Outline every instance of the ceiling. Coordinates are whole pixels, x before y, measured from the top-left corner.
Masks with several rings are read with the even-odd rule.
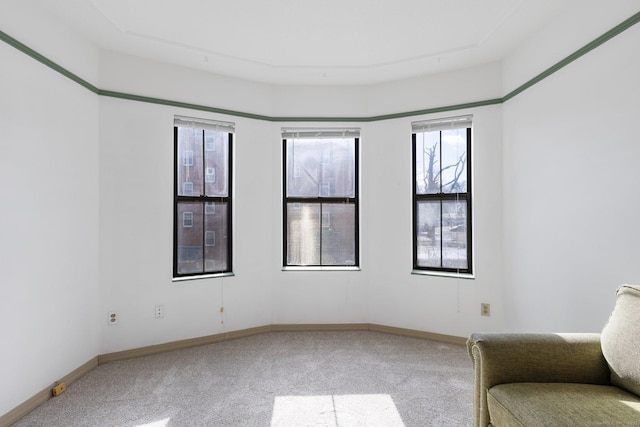
[[[221,0],[32,0],[49,14],[101,48],[163,62],[269,84],[310,85],[374,84],[422,75],[471,67],[500,60],[516,46],[564,10],[572,0]]]

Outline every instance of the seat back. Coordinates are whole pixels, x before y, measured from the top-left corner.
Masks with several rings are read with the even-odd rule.
[[[601,341],[602,351],[611,371],[611,383],[630,392],[640,396],[640,286],[624,285],[618,288],[615,307],[601,334]]]

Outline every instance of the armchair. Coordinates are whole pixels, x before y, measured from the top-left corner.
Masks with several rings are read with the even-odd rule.
[[[640,286],[623,285],[618,289],[616,305],[607,324],[601,333],[540,334],[488,333],[472,333],[467,342],[467,348],[474,365],[474,426],[516,426],[640,425]]]

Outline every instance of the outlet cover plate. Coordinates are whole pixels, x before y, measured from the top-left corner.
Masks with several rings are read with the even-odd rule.
[[[490,304],[486,303],[481,303],[481,313],[479,313],[483,316],[490,316]]]
[[[108,315],[108,323],[111,325],[117,324],[118,321],[117,314],[116,312],[109,312]]]

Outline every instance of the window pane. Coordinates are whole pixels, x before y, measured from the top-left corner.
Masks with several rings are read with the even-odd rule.
[[[440,134],[437,132],[420,132],[416,134],[416,146],[415,150],[416,172],[416,194],[435,194],[440,192]]]
[[[287,154],[287,197],[355,197],[355,138],[343,138],[341,139],[293,139],[287,140]]]
[[[422,201],[418,203],[417,266],[422,267],[436,267],[462,269],[468,269],[467,252],[467,205],[465,200],[458,201]]]
[[[203,249],[202,245],[203,233],[203,208],[202,203],[178,203],[178,218],[180,219],[177,225],[177,236],[178,274],[198,273],[202,272],[203,264]]]
[[[443,267],[448,268],[464,269],[468,268],[467,255],[467,205],[465,200],[459,201],[444,201],[442,207],[442,237]]]
[[[441,135],[442,159],[442,171],[441,176],[443,193],[460,193],[467,192],[467,128],[457,129],[442,131]]]
[[[424,267],[441,267],[441,208],[440,201],[422,201],[417,203],[417,266]]]
[[[204,224],[205,222],[204,251],[205,264],[204,268],[205,272],[217,272],[227,270],[228,242],[227,232],[228,228],[227,203],[210,203],[205,208]]]
[[[203,143],[203,129],[182,128],[178,127],[177,160],[178,195],[183,196],[198,196],[203,194],[202,147]]]
[[[322,265],[338,265],[351,266],[356,264],[355,257],[355,242],[356,238],[355,227],[355,204],[333,204],[323,203],[321,208],[322,220],[321,224],[322,228]]]
[[[321,212],[319,203],[287,203],[287,265],[320,265],[320,238]]]
[[[228,142],[229,134],[225,132],[219,132],[206,130],[204,134],[205,144],[205,149],[204,153],[205,157],[205,175],[206,195],[211,196],[224,197],[228,196]]]

